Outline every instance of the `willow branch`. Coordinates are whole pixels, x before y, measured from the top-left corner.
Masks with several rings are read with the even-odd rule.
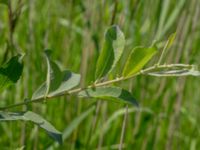
[[[50,100],[54,98],[73,94],[78,93],[86,89],[88,89],[98,87],[106,86],[111,84],[116,83],[133,78],[139,75],[146,75],[151,72],[155,70],[156,69],[168,69],[176,67],[184,67],[188,68],[192,67],[192,65],[184,64],[171,64],[167,65],[155,65],[153,66],[140,71],[140,72],[137,73],[132,75],[133,76],[123,77],[115,78],[115,79],[99,83],[96,83],[88,86],[84,88],[78,88],[63,92],[56,95],[44,97],[36,99],[26,100],[24,102],[18,103],[11,105],[0,108],[0,110],[3,110],[19,106],[26,105],[31,103],[42,102],[43,102],[45,98],[45,102],[46,101]]]

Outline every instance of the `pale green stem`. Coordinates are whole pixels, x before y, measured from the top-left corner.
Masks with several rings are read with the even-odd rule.
[[[162,51],[161,55],[157,64],[158,65],[160,65],[162,60],[163,60],[164,55],[167,49],[169,42],[169,40],[167,40],[167,42],[164,47]]]
[[[48,96],[46,97],[46,101],[54,98],[66,95],[77,93],[83,90],[96,87],[100,87],[108,85],[122,81],[127,80],[139,75],[147,75],[152,71],[156,69],[169,69],[175,67],[184,67],[188,68],[188,69],[192,67],[192,65],[184,64],[176,64],[162,65],[158,66],[157,64],[153,66],[140,71],[140,72],[137,73],[127,77],[122,77],[107,81],[100,83],[93,84],[88,86],[84,88],[79,88],[67,91],[66,91],[62,93],[56,94],[58,95]],[[39,102],[43,101],[45,97],[43,97],[41,98],[29,100],[27,100],[24,102],[18,103],[11,105],[0,108],[0,110],[4,110],[6,109],[15,107],[25,105],[32,103]]]

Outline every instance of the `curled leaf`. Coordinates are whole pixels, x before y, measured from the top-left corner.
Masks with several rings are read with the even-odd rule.
[[[61,144],[62,142],[62,134],[51,124],[39,115],[33,112],[29,111],[25,112],[0,112],[0,121],[15,121],[20,120],[33,122],[33,123],[38,125],[39,127],[44,129],[48,134],[50,136],[55,140]]]
[[[104,44],[97,62],[96,72],[95,75],[96,79],[98,79],[104,76],[111,71],[115,67],[121,56],[124,48],[125,43],[125,39],[124,35],[118,26],[114,25],[113,25],[106,31]]]
[[[72,73],[71,71],[67,70],[61,71],[61,70],[57,64],[53,61],[52,61],[50,57],[51,51],[49,50],[47,50],[45,51],[47,63],[47,77],[45,82],[36,90],[32,96],[31,100],[35,100],[43,98],[45,99],[45,98],[57,95],[67,91],[74,87],[78,85],[80,81],[80,75],[78,74]]]

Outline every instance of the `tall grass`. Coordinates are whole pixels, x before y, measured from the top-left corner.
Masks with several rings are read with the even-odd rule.
[[[2,61],[5,57],[6,53],[9,50],[7,58],[17,52],[26,53],[24,61],[25,66],[22,79],[15,86],[0,94],[0,105],[3,106],[22,101],[24,97],[30,97],[34,91],[45,79],[46,66],[44,60],[43,53],[44,49],[49,48],[53,50],[53,56],[58,62],[62,68],[68,68],[75,72],[81,73],[82,77],[81,82],[81,86],[89,84],[94,80],[94,76],[96,63],[101,47],[105,29],[112,24],[118,24],[124,32],[127,40],[124,55],[120,61],[119,69],[121,69],[132,47],[141,45],[148,46],[155,40],[159,41],[160,51],[164,47],[163,43],[170,34],[177,32],[177,37],[173,45],[166,53],[164,60],[165,63],[182,63],[199,64],[200,50],[200,4],[199,0],[127,0],[105,1],[107,0],[75,0],[64,0],[58,1],[50,0],[46,1],[42,0],[37,1],[33,0],[26,1],[22,0],[21,12],[14,31],[10,33],[9,10],[5,5],[0,5],[0,57]],[[130,107],[127,109],[123,105],[109,102],[97,101],[93,99],[78,99],[76,95],[64,96],[45,103],[39,103],[13,109],[16,110],[28,109],[39,113],[57,127],[60,131],[64,131],[65,138],[63,145],[59,146],[44,133],[35,126],[27,123],[18,122],[0,123],[0,129],[1,133],[0,140],[0,146],[3,149],[14,149],[25,146],[25,149],[44,149],[48,148],[57,149],[120,149],[161,149],[189,149],[194,150],[200,148],[200,130],[198,126],[200,119],[199,112],[200,100],[199,85],[200,79],[192,77],[176,78],[158,78],[146,76],[140,76],[131,80],[119,84],[131,91],[139,101],[141,108],[137,109]],[[18,2],[10,1],[13,9],[18,6]],[[92,109],[95,104],[96,110]],[[8,46],[12,43],[12,47]]]

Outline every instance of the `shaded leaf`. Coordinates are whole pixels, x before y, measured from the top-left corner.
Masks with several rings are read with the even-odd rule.
[[[36,124],[41,128],[42,128],[55,140],[61,144],[62,142],[62,135],[58,130],[54,128],[54,126],[49,123],[49,122],[44,119],[39,115],[33,112],[29,111],[25,112],[0,112],[0,121],[12,121],[17,120],[30,121]]]
[[[98,87],[91,89],[87,89],[83,91],[81,91],[78,95],[81,97],[86,97],[97,98],[109,101],[111,101],[119,103],[130,103],[135,105],[138,106],[138,104],[136,100],[131,94],[131,93],[121,88],[117,87]]]
[[[36,90],[32,96],[32,100],[34,100],[49,97],[57,95],[67,91],[74,87],[78,85],[80,81],[80,75],[78,74],[73,73],[70,71],[69,70],[61,71],[57,64],[51,60],[50,56],[51,52],[50,50],[45,50],[46,57],[47,63],[47,73],[46,82],[45,82]]]
[[[68,70],[62,71],[61,84],[60,82],[59,86],[53,86],[58,88],[51,88],[47,96],[48,97],[49,97],[61,94],[61,93],[66,92],[71,89],[78,85],[80,81],[80,75],[78,74],[72,73],[71,71]],[[31,99],[34,100],[42,98],[44,98],[46,90],[46,83],[43,83],[34,93]],[[51,83],[55,82],[56,81],[51,81]],[[53,79],[51,80],[55,80],[57,79]]]
[[[1,91],[13,84],[16,83],[19,79],[22,73],[23,69],[23,65],[21,61],[22,57],[21,55],[17,55],[17,56],[12,57],[7,63],[0,67],[0,91]]]
[[[124,35],[118,26],[114,25],[113,25],[106,31],[104,44],[97,62],[96,72],[95,75],[96,79],[98,79],[104,76],[111,71],[115,67],[121,56],[124,48],[125,43],[125,39]]]
[[[49,91],[52,91],[56,89],[60,85],[62,81],[62,77],[63,75],[59,67],[50,59],[51,51],[52,50],[45,50],[45,54],[47,63],[47,68],[46,83],[46,90],[44,96],[45,98],[48,95]]]
[[[152,57],[157,53],[157,49],[156,46],[153,46],[148,48],[142,47],[138,47],[134,48],[129,56],[129,57],[125,65],[125,67],[123,71],[123,76],[125,76],[125,77],[133,75],[138,72],[143,68],[145,64],[147,64]]]
[[[8,5],[8,0],[0,0],[0,4],[3,4]]]

